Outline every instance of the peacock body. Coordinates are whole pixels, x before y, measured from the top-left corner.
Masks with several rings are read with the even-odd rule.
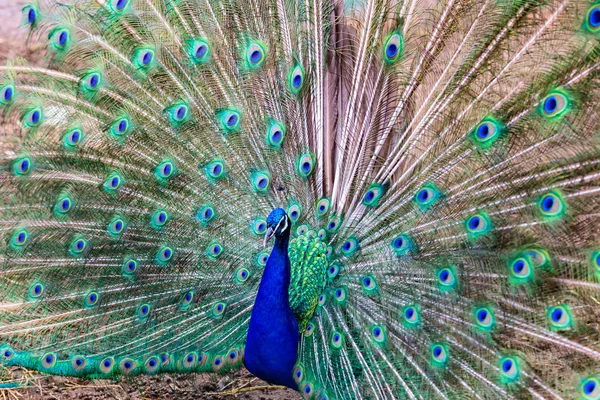
[[[4,153],[0,162],[0,362],[54,374],[98,378],[166,372],[225,372],[245,366],[260,378],[295,389],[306,399],[549,398],[600,399],[600,332],[598,305],[600,290],[600,152],[599,133],[600,2],[593,0],[383,0],[345,1],[311,0],[79,0],[69,3],[31,3],[23,8],[23,23],[33,35],[48,37],[48,65],[42,66],[7,59],[0,68],[0,103]]]

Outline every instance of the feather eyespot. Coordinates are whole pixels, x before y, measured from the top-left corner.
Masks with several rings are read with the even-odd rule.
[[[107,357],[100,361],[99,367],[101,371],[102,372],[106,374],[110,373],[112,371],[114,364],[114,359],[111,357]]]
[[[340,250],[343,255],[347,257],[353,256],[356,251],[357,251],[359,247],[359,243],[358,239],[354,237],[350,237],[343,243]]]
[[[567,330],[573,327],[573,317],[571,311],[569,307],[565,305],[559,305],[548,308],[547,313],[547,317],[550,324],[550,328],[555,331]]]
[[[130,275],[136,272],[137,269],[139,264],[137,260],[133,259],[126,259],[122,267],[123,273],[127,275]]]
[[[13,100],[15,92],[15,89],[14,85],[10,84],[6,84],[2,86],[0,86],[0,105],[5,105],[9,103]]]
[[[391,241],[391,246],[395,253],[399,256],[404,256],[411,253],[415,252],[417,249],[415,244],[412,238],[407,234],[405,233],[398,236]]]
[[[448,350],[446,346],[442,344],[433,344],[431,347],[431,352],[432,360],[433,364],[439,367],[442,367],[446,365],[449,359],[449,354]]]
[[[54,29],[50,32],[50,38],[52,47],[57,50],[62,50],[66,49],[70,41],[70,33],[68,29],[59,27]]]
[[[313,155],[309,153],[304,154],[300,155],[296,163],[296,169],[298,173],[301,177],[305,179],[310,176],[314,169],[314,159]]]
[[[423,211],[427,210],[431,207],[440,199],[441,193],[434,184],[427,184],[417,192],[414,199],[418,207]]]
[[[111,3],[111,7],[113,11],[119,13],[123,12],[128,5],[129,4],[129,0],[112,0]]]
[[[566,204],[561,194],[553,191],[544,195],[539,199],[538,204],[538,209],[539,211],[545,219],[551,220],[560,218],[565,215],[566,211]]]
[[[371,184],[367,190],[363,198],[362,202],[364,206],[370,207],[374,207],[378,205],[385,192],[384,186],[379,184]]]
[[[260,66],[264,63],[265,55],[265,50],[262,44],[258,43],[259,42],[254,42],[249,45],[246,50],[246,60],[248,67],[252,69]]]
[[[280,122],[274,120],[270,120],[266,132],[266,143],[271,147],[276,148],[280,148],[282,145],[285,137],[286,131],[284,125]]]
[[[558,89],[552,91],[541,101],[540,105],[540,109],[543,116],[549,119],[559,119],[565,115],[570,110],[572,106],[572,102],[569,96],[565,91]]]
[[[389,64],[393,63],[399,60],[403,54],[404,46],[404,41],[403,37],[400,32],[394,32],[386,39],[384,47],[384,57],[385,61]]]
[[[322,199],[318,200],[315,207],[316,211],[315,211],[318,218],[320,218],[327,214],[329,212],[331,204],[329,199],[327,198],[320,198]]]
[[[212,314],[213,318],[221,318],[223,315],[226,309],[226,303],[222,302],[218,302],[212,306]]]
[[[151,310],[151,306],[148,304],[143,304],[139,306],[136,312],[137,315],[140,320],[145,320],[150,314]]]
[[[213,242],[208,246],[206,250],[206,254],[212,259],[216,259],[221,256],[224,250],[223,246],[219,243],[217,242]]]
[[[260,171],[252,173],[251,179],[253,190],[258,193],[265,193],[268,191],[270,182],[270,174],[266,171]]]
[[[287,213],[290,219],[294,222],[298,220],[301,215],[302,209],[300,205],[296,203],[292,203],[289,207],[288,206]]]
[[[174,255],[174,249],[168,246],[162,246],[158,251],[156,256],[156,260],[159,264],[163,265],[168,263],[172,260]]]
[[[152,374],[158,371],[160,364],[158,357],[152,356],[153,357],[148,358],[145,363],[145,369],[148,373]]]
[[[46,290],[44,285],[40,283],[33,283],[35,284],[31,285],[28,291],[29,296],[33,299],[38,299],[44,295],[45,291]]]
[[[589,9],[587,13],[586,22],[586,27],[590,32],[595,33],[600,32],[600,5],[596,4]]]
[[[296,94],[299,93],[303,86],[304,82],[304,70],[300,64],[296,64],[290,73],[288,79],[289,86],[291,91]]]
[[[500,360],[500,368],[502,381],[507,382],[514,382],[518,380],[520,376],[520,370],[518,360],[514,357],[505,357]]]
[[[84,356],[75,355],[71,360],[71,365],[74,370],[78,371],[82,371],[87,365],[87,361]]]
[[[344,303],[346,299],[346,289],[343,287],[339,287],[341,288],[337,288],[334,292],[334,298],[337,303]]]
[[[411,305],[403,308],[403,311],[402,311],[404,326],[411,328],[418,326],[420,322],[420,316],[419,307]]]
[[[189,54],[193,61],[197,63],[202,63],[207,61],[209,56],[210,51],[210,47],[207,41],[202,39],[198,39],[191,42],[189,46]]]
[[[110,127],[110,134],[115,138],[120,140],[126,135],[127,135],[130,130],[130,122],[127,116],[117,118]]]
[[[491,221],[486,213],[481,213],[469,216],[465,222],[466,231],[470,239],[476,239],[482,236],[486,235],[492,231],[493,227]]]
[[[256,257],[255,261],[256,261],[257,266],[261,267],[265,267],[268,260],[269,254],[267,251],[261,251]]]
[[[170,216],[166,211],[158,209],[151,215],[150,222],[150,226],[154,229],[159,230],[163,228],[169,221],[170,220]]]
[[[155,54],[154,50],[147,48],[140,48],[134,51],[133,62],[138,68],[144,70],[149,68],[153,63],[155,58]]]
[[[240,267],[235,271],[234,276],[234,281],[239,284],[241,284],[247,281],[250,276],[251,275],[249,270],[248,269],[244,267]]]
[[[98,72],[90,72],[84,76],[81,80],[80,84],[83,89],[90,92],[93,92],[98,90],[100,86],[102,81],[102,75]]]
[[[580,385],[580,392],[585,400],[596,400],[600,399],[600,381],[595,377],[590,377],[583,380]]]
[[[28,24],[34,26],[37,21],[37,15],[38,13],[36,8],[32,5],[28,5],[22,8],[23,15],[23,18],[26,24]]]
[[[84,305],[87,307],[91,307],[96,306],[98,302],[100,297],[98,293],[96,292],[89,292],[85,297],[84,301]]]
[[[69,251],[70,253],[73,257],[79,257],[83,256],[88,248],[89,244],[87,240],[81,237],[76,237],[71,243]]]
[[[42,357],[42,367],[46,369],[48,369],[54,367],[57,360],[57,356],[53,353],[48,353],[43,356]]]
[[[174,163],[168,160],[164,160],[155,167],[154,175],[161,181],[165,182],[172,178],[176,175],[176,169]]]
[[[447,267],[439,270],[437,272],[438,285],[441,290],[453,290],[457,288],[458,284],[458,279],[454,267]]]
[[[483,306],[485,307],[477,307],[473,309],[473,313],[475,322],[477,327],[482,330],[488,332],[493,330],[496,322],[495,318],[494,311],[491,307]]]
[[[21,176],[28,175],[31,171],[32,164],[32,160],[28,157],[20,157],[15,160],[12,165],[12,170],[13,174],[17,176]]]
[[[196,213],[196,218],[200,223],[203,227],[207,225],[217,217],[217,214],[215,209],[211,206],[207,204],[203,204]]]
[[[28,128],[33,128],[37,127],[42,124],[43,118],[43,110],[39,107],[32,108],[23,115],[22,120],[23,124]]]
[[[124,232],[126,230],[127,224],[122,218],[117,216],[110,222],[107,228],[108,233],[111,237],[116,238],[120,237]]]
[[[10,242],[11,246],[12,247],[16,250],[23,249],[28,242],[30,237],[30,235],[26,228],[21,228],[19,229],[18,229],[12,234]]]

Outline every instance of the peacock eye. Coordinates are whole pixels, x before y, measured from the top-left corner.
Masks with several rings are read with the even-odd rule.
[[[224,162],[220,160],[216,160],[203,167],[205,173],[209,179],[219,179],[225,176],[226,170]]]
[[[491,231],[493,227],[491,222],[488,216],[484,213],[480,213],[471,216],[466,219],[465,224],[466,229],[468,234],[471,239],[476,239],[487,234]]]
[[[220,257],[224,250],[223,246],[219,243],[218,242],[214,242],[208,246],[206,250],[206,254],[211,258],[215,259],[219,257]]]
[[[583,399],[590,400],[598,400],[600,397],[600,381],[595,377],[590,377],[582,380],[580,387],[580,391]]]
[[[85,301],[84,302],[86,306],[91,307],[97,304],[99,299],[99,296],[97,292],[91,292],[85,297]]]
[[[81,85],[85,90],[92,91],[96,91],[99,87],[101,83],[101,78],[102,80],[101,74],[98,72],[91,72],[84,76],[81,81]]]
[[[550,324],[551,329],[558,331],[559,330],[565,330],[570,329],[573,325],[573,318],[569,307],[565,305],[560,305],[548,308],[547,313],[548,320]]]
[[[31,171],[32,162],[30,158],[28,157],[20,157],[15,160],[12,166],[12,170],[13,174],[19,176],[23,176],[29,174]]]
[[[336,331],[335,331],[333,332],[332,333],[331,340],[332,346],[336,349],[338,349],[342,347],[343,343],[343,335],[340,333]]]
[[[152,228],[156,229],[160,229],[166,225],[170,218],[169,214],[166,211],[162,210],[156,210],[152,215],[150,220],[150,224]]]
[[[432,362],[436,365],[440,366],[444,366],[448,361],[449,357],[447,347],[441,344],[435,344],[431,346],[431,350]]]
[[[473,311],[474,318],[477,326],[483,330],[488,331],[492,330],[495,324],[495,318],[494,313],[492,308],[488,307],[476,307]]]
[[[171,161],[165,160],[156,166],[155,171],[155,175],[159,180],[164,181],[168,180],[174,176],[176,172],[176,170],[174,165]]]
[[[271,121],[267,128],[266,135],[266,144],[274,148],[279,148],[283,143],[285,136],[286,130],[282,123],[275,121]]]
[[[403,256],[408,254],[417,249],[412,238],[407,234],[405,233],[398,236],[391,241],[391,246],[395,253],[399,256]]]
[[[129,4],[129,0],[112,0],[111,3],[111,7],[113,11],[119,13],[123,11],[127,6]]]
[[[15,89],[14,85],[10,84],[6,84],[2,86],[0,86],[0,105],[5,105],[9,103],[13,100],[15,91]]]
[[[270,182],[270,175],[267,171],[259,172],[261,171],[252,173],[252,186],[255,192],[262,193],[266,193],[268,189]]]
[[[210,48],[208,42],[202,39],[199,39],[192,42],[189,48],[189,54],[193,61],[200,63],[207,61],[209,54]]]
[[[317,201],[317,202],[315,206],[315,212],[317,217],[320,218],[327,214],[329,211],[331,204],[329,199],[327,198],[322,198]]]
[[[530,264],[529,260],[523,257],[519,257],[514,260],[510,263],[510,273],[512,277],[516,283],[525,283],[531,281],[533,278],[534,271]]]
[[[167,112],[168,118],[171,124],[175,126],[179,126],[188,119],[189,115],[189,107],[185,104],[179,103],[167,108]]]
[[[124,181],[120,174],[116,172],[114,172],[114,173],[108,176],[104,182],[103,186],[105,190],[109,192],[113,192],[120,188],[122,185]]]
[[[225,134],[236,132],[240,129],[241,125],[241,115],[239,111],[232,109],[225,109],[217,111],[217,115],[218,119]]]
[[[547,118],[552,119],[557,119],[563,116],[568,112],[571,107],[571,101],[565,91],[559,90],[554,90],[547,95],[541,102],[540,107],[542,115]]]
[[[559,192],[551,192],[544,195],[539,199],[538,204],[538,209],[544,218],[549,219],[556,219],[561,217],[565,214],[566,210],[566,204],[563,199]]]
[[[124,263],[122,268],[124,274],[129,275],[133,274],[137,269],[138,267],[138,261],[133,259],[126,259]]]
[[[417,326],[420,321],[420,317],[418,308],[414,306],[406,306],[403,310],[403,315],[405,326],[409,327],[413,327]]]
[[[384,186],[380,184],[372,183],[368,188],[362,199],[362,204],[368,207],[374,207],[378,205],[385,192]]]
[[[246,50],[246,59],[247,63],[250,68],[256,68],[263,64],[265,56],[265,51],[263,47],[260,43],[254,42],[249,45]]]
[[[23,15],[24,21],[28,24],[33,25],[36,23],[37,17],[37,9],[33,7],[35,6],[29,5],[28,5],[23,8]]]
[[[500,360],[500,367],[501,373],[503,380],[509,382],[513,382],[519,379],[520,371],[518,363],[516,358],[512,357],[505,357]]]
[[[299,219],[302,210],[299,204],[295,203],[288,207],[287,212],[288,215],[293,222],[297,221]]]
[[[472,132],[470,136],[471,140],[475,146],[481,149],[487,149],[491,147],[500,137],[504,131],[504,126],[501,122],[496,119],[492,117],[486,117]]]
[[[589,9],[587,13],[586,24],[586,28],[590,31],[597,34],[600,30],[600,5],[596,4]]]
[[[148,304],[143,304],[139,306],[136,312],[138,318],[142,319],[146,319],[149,315],[151,310],[151,306]]]
[[[23,122],[26,127],[33,128],[39,126],[42,122],[43,118],[43,114],[42,109],[38,107],[34,107],[24,114],[23,118],[22,119]]]
[[[454,267],[446,267],[448,268],[443,268],[437,271],[438,284],[441,290],[449,290],[456,289],[458,282],[455,271],[454,272]]]
[[[354,237],[350,237],[343,243],[340,250],[344,256],[349,257],[353,255],[357,250],[359,246],[359,242],[357,238]]]
[[[404,40],[400,32],[395,32],[389,36],[385,42],[384,49],[384,58],[387,63],[394,63],[400,59],[404,49]]]
[[[111,135],[117,138],[120,138],[124,136],[129,132],[130,128],[130,122],[128,118],[124,116],[119,118],[115,120],[111,126],[110,131]]]
[[[57,50],[62,50],[66,49],[69,43],[70,39],[70,33],[68,29],[59,27],[52,30],[50,35],[52,47]]]
[[[304,80],[304,69],[300,65],[296,65],[292,70],[289,75],[289,87],[293,93],[299,93],[303,86]]]
[[[313,171],[314,167],[314,159],[313,154],[307,153],[299,156],[299,157],[296,163],[296,169],[299,175],[304,179],[308,178]]]

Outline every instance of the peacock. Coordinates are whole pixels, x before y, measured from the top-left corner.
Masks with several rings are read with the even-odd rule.
[[[228,372],[245,367],[257,377],[296,390],[304,399],[600,399],[600,0],[124,0],[31,1],[22,10],[22,27],[31,39],[48,38],[44,65],[4,59],[0,68],[0,124],[2,131],[0,178],[0,365],[25,367],[49,374],[101,379],[168,372]]]

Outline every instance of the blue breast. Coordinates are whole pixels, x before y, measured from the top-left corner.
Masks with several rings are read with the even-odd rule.
[[[298,391],[297,385],[293,379],[292,374],[297,359],[299,338],[298,325],[289,304],[288,292],[290,281],[290,264],[287,252],[289,239],[289,233],[284,236],[276,238],[274,247],[269,257],[259,288],[251,316],[245,350],[244,361],[247,369],[256,376],[270,383],[287,386]]]

